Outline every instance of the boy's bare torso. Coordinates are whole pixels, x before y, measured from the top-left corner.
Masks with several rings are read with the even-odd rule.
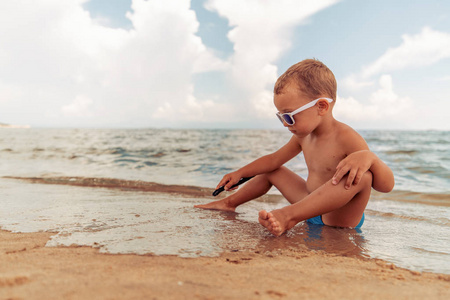
[[[343,123],[337,122],[337,126],[333,132],[325,136],[316,136],[312,134],[302,138],[296,137],[299,144],[303,152],[308,169],[308,177],[306,181],[307,192],[310,193],[331,179],[336,172],[336,168],[340,161],[353,152],[360,150],[369,149],[362,137],[351,128]]]

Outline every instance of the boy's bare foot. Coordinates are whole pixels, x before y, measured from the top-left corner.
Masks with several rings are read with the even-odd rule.
[[[280,210],[276,210],[269,212],[263,210],[259,212],[259,220],[260,224],[270,231],[273,235],[278,236],[282,235],[285,232],[295,226],[295,223],[289,222],[284,215]]]
[[[198,208],[213,210],[219,210],[224,211],[235,212],[236,207],[231,207],[233,206],[228,205],[228,201],[224,200],[226,199],[220,199],[222,200],[215,201],[205,204],[200,205],[196,205],[193,207]]]

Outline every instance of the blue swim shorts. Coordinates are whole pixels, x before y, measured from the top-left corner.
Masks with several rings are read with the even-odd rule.
[[[317,225],[325,225],[322,220],[322,216],[320,215],[313,218],[311,218],[307,220],[307,223]],[[361,219],[361,220],[357,226],[353,228],[361,228],[362,224],[363,225],[365,218],[364,212]]]

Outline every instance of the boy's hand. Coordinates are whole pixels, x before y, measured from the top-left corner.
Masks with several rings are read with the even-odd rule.
[[[357,185],[360,181],[364,173],[370,169],[372,165],[376,158],[377,158],[375,154],[368,150],[362,150],[350,154],[340,162],[336,168],[336,172],[332,179],[332,183],[336,186],[347,173],[348,175],[345,185],[345,189],[349,189],[353,183],[353,185]]]
[[[238,182],[242,177],[237,171],[225,175],[219,183],[216,188],[219,188],[223,186],[226,191],[230,190],[231,186],[232,186]],[[236,187],[232,190],[237,189],[237,187]]]

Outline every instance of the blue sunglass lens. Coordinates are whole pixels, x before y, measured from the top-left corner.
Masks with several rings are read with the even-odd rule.
[[[284,113],[283,118],[286,123],[286,124],[291,125],[295,124],[294,123],[292,117],[289,115],[285,114]]]
[[[289,115],[285,114],[281,114],[281,117],[278,113],[276,114],[278,118],[283,124],[285,123],[289,125],[293,125],[294,123],[294,122],[293,118]]]

